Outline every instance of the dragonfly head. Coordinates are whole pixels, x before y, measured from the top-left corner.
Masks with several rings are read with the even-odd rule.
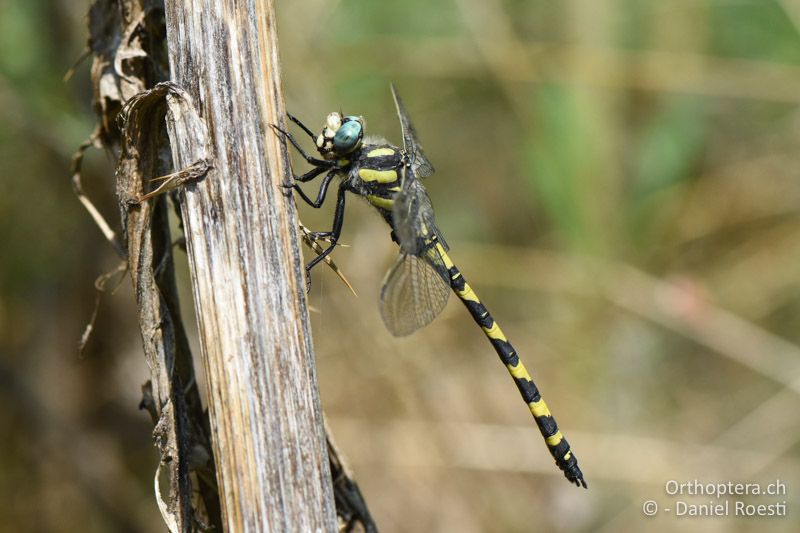
[[[343,116],[338,111],[328,115],[325,126],[316,141],[317,149],[326,160],[336,159],[351,153],[360,147],[364,132],[364,118],[356,116]]]

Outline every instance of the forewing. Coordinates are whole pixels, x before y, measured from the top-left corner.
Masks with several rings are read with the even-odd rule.
[[[404,150],[409,156],[411,162],[411,166],[416,176],[420,178],[424,178],[430,176],[434,173],[435,169],[425,155],[417,138],[416,131],[411,121],[394,84],[392,84],[391,89],[401,126],[404,144]]]
[[[451,288],[447,282],[428,260],[418,256],[407,254],[401,254],[387,275],[380,295],[380,312],[387,329],[395,336],[405,336],[428,324],[445,308]]]

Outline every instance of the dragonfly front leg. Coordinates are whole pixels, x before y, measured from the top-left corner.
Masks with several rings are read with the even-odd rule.
[[[314,133],[298,119],[290,113],[287,113],[288,118],[302,129],[312,140],[312,141],[316,143],[316,138]]]
[[[292,134],[273,124],[272,127],[277,133],[283,136],[284,140],[288,139],[308,163],[317,167],[331,168],[337,164],[333,161],[328,161],[315,158],[306,153],[304,149],[299,144]]]

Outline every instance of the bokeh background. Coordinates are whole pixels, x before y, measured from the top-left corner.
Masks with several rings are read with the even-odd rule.
[[[391,2],[309,0],[277,3],[287,107],[316,129],[332,109],[366,116],[369,133],[401,141],[388,83],[397,83],[437,173],[425,182],[455,260],[518,348],[579,458],[591,490],[571,487],[554,466],[523,404],[487,341],[455,298],[434,323],[409,338],[393,339],[384,329],[376,310],[380,283],[396,252],[385,225],[363,201],[349,197],[343,247],[333,256],[359,294],[355,298],[330,270],[317,268],[310,297],[322,400],[331,426],[382,531],[609,531],[795,531],[800,509],[800,329],[800,1],[796,0],[467,0]],[[137,409],[146,372],[128,279],[101,300],[94,335],[81,356],[76,347],[95,304],[94,279],[117,266],[117,258],[74,196],[69,183],[69,157],[94,127],[86,63],[65,83],[62,77],[82,53],[88,3],[75,0],[8,0],[0,3],[0,238],[0,531],[164,531],[152,494],[152,475],[157,462],[148,414]],[[673,508],[677,498],[664,493],[667,480],[707,482],[786,483],[786,495],[738,498],[753,505],[787,501],[788,516],[768,518],[644,518],[641,508],[646,499]],[[112,159],[94,151],[84,166],[84,186],[106,216],[116,221]],[[319,231],[329,228],[332,203],[320,212],[301,208],[303,223]],[[706,503],[714,498],[683,496],[689,503]],[[184,306],[191,306],[183,265]]]

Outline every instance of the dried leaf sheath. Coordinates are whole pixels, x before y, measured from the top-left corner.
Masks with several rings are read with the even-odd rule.
[[[157,418],[154,434],[162,459],[156,474],[156,497],[161,511],[170,531],[191,531],[196,521],[209,521],[207,508],[193,497],[189,458],[196,446],[205,448],[208,459],[206,467],[212,475],[195,475],[198,484],[213,480],[213,464],[208,440],[198,419],[199,402],[194,406],[195,412],[190,415],[183,393],[187,386],[197,387],[194,382],[188,383],[181,379],[190,369],[185,358],[179,360],[179,354],[189,349],[182,329],[177,332],[175,324],[181,322],[176,300],[169,301],[167,296],[176,294],[171,257],[172,243],[167,220],[167,204],[163,201],[139,203],[149,176],[162,174],[167,168],[161,153],[166,144],[164,124],[167,92],[180,93],[171,84],[161,84],[154,89],[136,96],[126,104],[122,120],[122,150],[117,171],[117,191],[123,226],[123,237],[127,252],[131,276],[137,300],[145,356],[151,371],[153,410]],[[170,484],[164,495],[159,486],[159,476],[165,469]]]

